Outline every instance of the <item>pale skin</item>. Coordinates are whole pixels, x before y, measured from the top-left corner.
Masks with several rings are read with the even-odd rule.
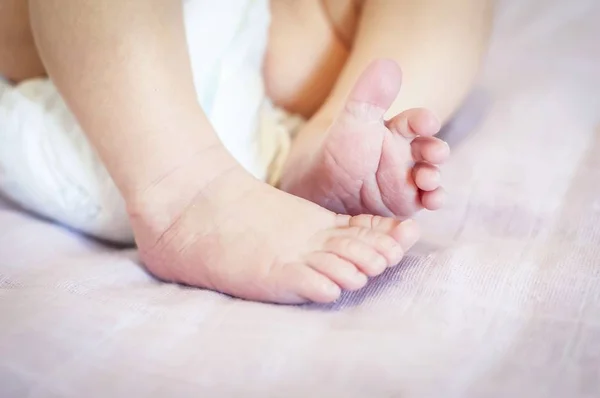
[[[338,50],[322,53],[339,54],[319,76],[327,77],[325,84],[314,84],[319,68],[311,64],[275,69],[280,53],[275,42],[270,43],[265,75],[270,96],[279,104],[311,117],[295,143],[279,190],[254,179],[225,151],[197,102],[185,42],[181,3],[173,0],[131,0],[126,2],[85,0],[30,0],[30,21],[44,71],[51,76],[102,159],[126,201],[140,253],[147,268],[159,278],[210,289],[247,299],[283,303],[336,301],[342,290],[358,290],[372,277],[397,264],[419,236],[415,222],[405,220],[420,208],[437,209],[443,202],[438,166],[448,157],[448,146],[433,136],[462,101],[477,70],[487,35],[489,6],[477,0],[425,1],[366,1],[357,7],[358,29],[342,30],[342,35],[324,44]],[[0,59],[0,73],[19,81],[25,73]],[[402,75],[397,65],[402,63],[409,78],[404,95],[398,96]],[[273,1],[273,32],[285,15]],[[27,62],[34,75],[36,57],[31,55]],[[309,17],[314,3],[302,2]],[[307,80],[320,90],[305,89]],[[345,49],[344,39],[351,41],[352,50]],[[16,0],[0,0],[5,5]]]

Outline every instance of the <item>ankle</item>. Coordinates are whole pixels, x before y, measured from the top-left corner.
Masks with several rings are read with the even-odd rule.
[[[132,220],[140,220],[146,223],[152,220],[151,224],[162,224],[171,220],[178,215],[182,208],[189,204],[197,195],[208,196],[208,192],[216,182],[228,178],[233,174],[247,174],[243,169],[223,147],[219,145],[199,152],[194,158],[187,161],[155,178],[152,183],[140,189],[136,189],[125,196],[126,205],[129,216]]]

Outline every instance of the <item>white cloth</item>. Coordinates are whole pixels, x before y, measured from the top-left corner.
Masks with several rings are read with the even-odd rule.
[[[133,240],[123,201],[114,184],[51,81],[44,79],[33,79],[14,86],[0,79],[0,192],[26,209],[96,237],[126,243]],[[184,8],[187,39],[198,100],[225,146],[244,167],[258,178],[265,179],[267,165],[261,157],[258,126],[261,108],[265,100],[262,72],[262,62],[266,48],[270,17],[268,0],[231,0],[227,1],[185,0]]]

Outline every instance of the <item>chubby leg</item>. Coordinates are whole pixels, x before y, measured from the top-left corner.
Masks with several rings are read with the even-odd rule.
[[[41,76],[45,75],[45,70],[37,51],[33,38],[29,21],[29,17],[28,0],[0,0],[0,75],[7,79],[17,82],[29,78]]]

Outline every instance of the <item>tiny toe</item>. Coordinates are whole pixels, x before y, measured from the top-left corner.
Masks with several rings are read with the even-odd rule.
[[[320,303],[329,303],[338,299],[341,294],[341,288],[329,278],[304,263],[292,263],[284,265],[277,285],[281,292],[278,296],[278,301],[285,303],[300,303],[310,301]]]
[[[356,237],[334,237],[325,245],[325,250],[342,258],[350,262],[366,275],[371,277],[379,275],[388,265],[388,260],[373,247]]]
[[[438,188],[432,191],[426,192],[422,192],[421,197],[421,202],[424,208],[431,210],[437,210],[443,207],[446,197],[446,192],[442,187],[438,187]]]
[[[380,254],[386,258],[388,266],[397,264],[402,259],[404,252],[402,246],[392,237],[386,232],[381,232],[374,229],[361,229],[362,232],[358,234],[359,239],[364,243],[375,249]]]
[[[441,127],[440,122],[430,110],[422,108],[414,108],[402,112],[386,122],[386,125],[389,130],[406,138],[411,139],[417,136],[432,136],[438,133]]]
[[[356,268],[356,266],[344,259],[332,253],[320,252],[315,252],[307,257],[307,264],[314,269],[330,279],[343,289],[348,290],[356,290],[365,286],[368,281],[367,276]]]
[[[435,164],[443,164],[449,157],[450,153],[450,149],[447,143],[444,141],[434,137],[416,137],[411,143],[411,150],[413,159],[418,162],[423,161]]]
[[[416,185],[420,190],[427,191],[432,191],[436,189],[440,186],[441,176],[439,170],[436,166],[423,162],[419,162],[414,166],[413,171],[414,180]]]

